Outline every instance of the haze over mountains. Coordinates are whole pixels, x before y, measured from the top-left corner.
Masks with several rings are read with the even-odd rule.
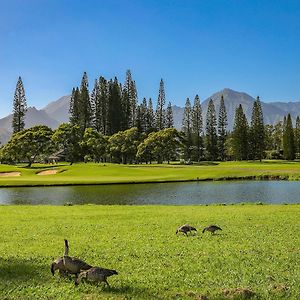
[[[46,125],[54,129],[64,122],[68,122],[69,118],[69,108],[70,96],[64,96],[59,99],[50,103],[45,107],[43,109],[39,110],[34,107],[30,107],[27,112],[25,122],[26,128],[40,124]],[[201,103],[203,112],[204,125],[209,99],[213,99],[217,114],[219,110],[221,95],[223,95],[227,112],[228,120],[228,129],[231,130],[233,126],[235,111],[236,107],[241,103],[248,120],[251,120],[252,106],[255,99],[246,93],[239,92],[226,88],[216,93]],[[292,118],[295,119],[298,114],[300,114],[300,102],[269,102],[267,103],[262,101],[262,106],[265,124],[274,124],[283,119],[283,118],[287,113],[291,113]],[[2,144],[6,143],[11,135],[12,114],[8,116],[0,119],[0,140]],[[174,128],[181,129],[184,108],[175,105],[173,106],[174,122]],[[194,99],[190,99],[192,104]]]

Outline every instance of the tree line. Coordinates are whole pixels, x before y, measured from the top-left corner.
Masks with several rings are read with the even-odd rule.
[[[128,69],[124,84],[120,83],[116,77],[108,80],[101,76],[95,80],[93,88],[90,93],[87,73],[83,74],[80,87],[73,87],[70,104],[70,114],[69,123],[60,125],[58,129],[53,131],[46,126],[36,126],[28,129],[24,129],[25,124],[24,119],[27,108],[24,87],[20,77],[18,81],[14,98],[13,126],[14,134],[11,139],[1,150],[1,161],[8,162],[28,161],[30,165],[34,160],[44,158],[58,151],[64,154],[64,158],[72,163],[78,161],[108,161],[120,163],[150,163],[154,161],[160,162],[180,159],[186,163],[205,160],[260,160],[264,158],[276,159],[281,158],[293,160],[300,151],[300,117],[296,118],[296,127],[293,128],[290,113],[282,121],[274,125],[265,125],[259,96],[253,104],[251,120],[249,124],[241,104],[236,108],[233,129],[230,133],[227,128],[227,117],[225,99],[221,96],[219,110],[217,114],[212,98],[209,102],[204,125],[202,109],[199,96],[195,96],[193,104],[188,97],[185,104],[181,132],[174,129],[172,106],[169,102],[167,107],[163,80],[161,78],[155,111],[151,99],[144,98],[139,105],[138,101],[136,85]]]
[[[79,126],[82,133],[88,128],[92,128],[101,134],[110,136],[117,132],[126,130],[136,126],[140,132],[148,133],[154,131],[173,127],[173,115],[171,102],[165,107],[166,101],[165,96],[164,83],[161,78],[156,110],[153,107],[152,99],[143,98],[142,102],[138,105],[138,100],[136,84],[132,77],[130,70],[127,70],[124,84],[120,83],[117,78],[107,80],[102,76],[95,80],[93,88],[90,94],[88,87],[89,87],[87,73],[83,75],[80,87],[73,88],[70,103],[70,124]]]

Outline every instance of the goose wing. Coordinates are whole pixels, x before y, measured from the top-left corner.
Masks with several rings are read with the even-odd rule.
[[[98,276],[105,277],[105,278],[113,275],[118,275],[118,272],[116,270],[108,269],[100,267],[94,267],[87,271],[90,274],[97,274]]]
[[[78,258],[74,257],[75,258],[72,258],[73,263],[77,265],[75,266],[78,266],[78,269],[83,270],[87,270],[93,267],[82,260]]]

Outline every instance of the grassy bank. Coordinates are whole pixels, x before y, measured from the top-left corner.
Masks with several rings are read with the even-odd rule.
[[[0,206],[0,224],[1,228],[0,247],[0,299],[205,299],[199,297],[205,295],[210,299],[221,299],[244,292],[248,289],[255,293],[254,299],[300,299],[300,234],[300,205],[259,206],[255,205],[217,206],[98,206],[88,205],[65,207],[37,206]],[[120,275],[109,278],[111,289],[86,283],[76,288],[72,280],[62,279],[57,275],[53,278],[50,272],[50,262],[63,253],[63,238],[68,238],[70,245],[70,254],[78,256],[91,264],[116,269]],[[214,222],[224,230],[214,237],[209,233],[188,237],[174,235],[176,227],[187,222],[200,229]]]
[[[33,168],[29,168],[18,166],[0,165],[0,175],[4,172],[20,172],[22,176],[10,177],[6,177],[0,176],[0,186],[55,185],[84,184],[128,183],[137,182],[153,182],[176,181],[202,180],[251,179],[260,179],[264,178],[300,180],[300,162],[272,161],[264,161],[262,162],[238,162],[202,163],[198,165],[159,165],[155,164],[149,165],[128,165],[81,163],[83,164],[75,164],[71,166],[67,164],[62,164],[54,166],[50,165],[34,165]],[[54,169],[58,171],[57,174],[41,176],[37,175],[40,171]]]

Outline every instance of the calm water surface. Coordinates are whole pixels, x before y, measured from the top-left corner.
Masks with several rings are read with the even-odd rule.
[[[273,203],[300,203],[300,182],[278,181],[240,181],[236,182],[199,182],[177,183],[151,184],[140,184],[93,186],[38,187],[0,188],[0,204],[43,204],[62,205],[70,202],[74,204],[86,204],[90,203],[97,204],[153,204],[176,205],[226,203],[254,202]]]

